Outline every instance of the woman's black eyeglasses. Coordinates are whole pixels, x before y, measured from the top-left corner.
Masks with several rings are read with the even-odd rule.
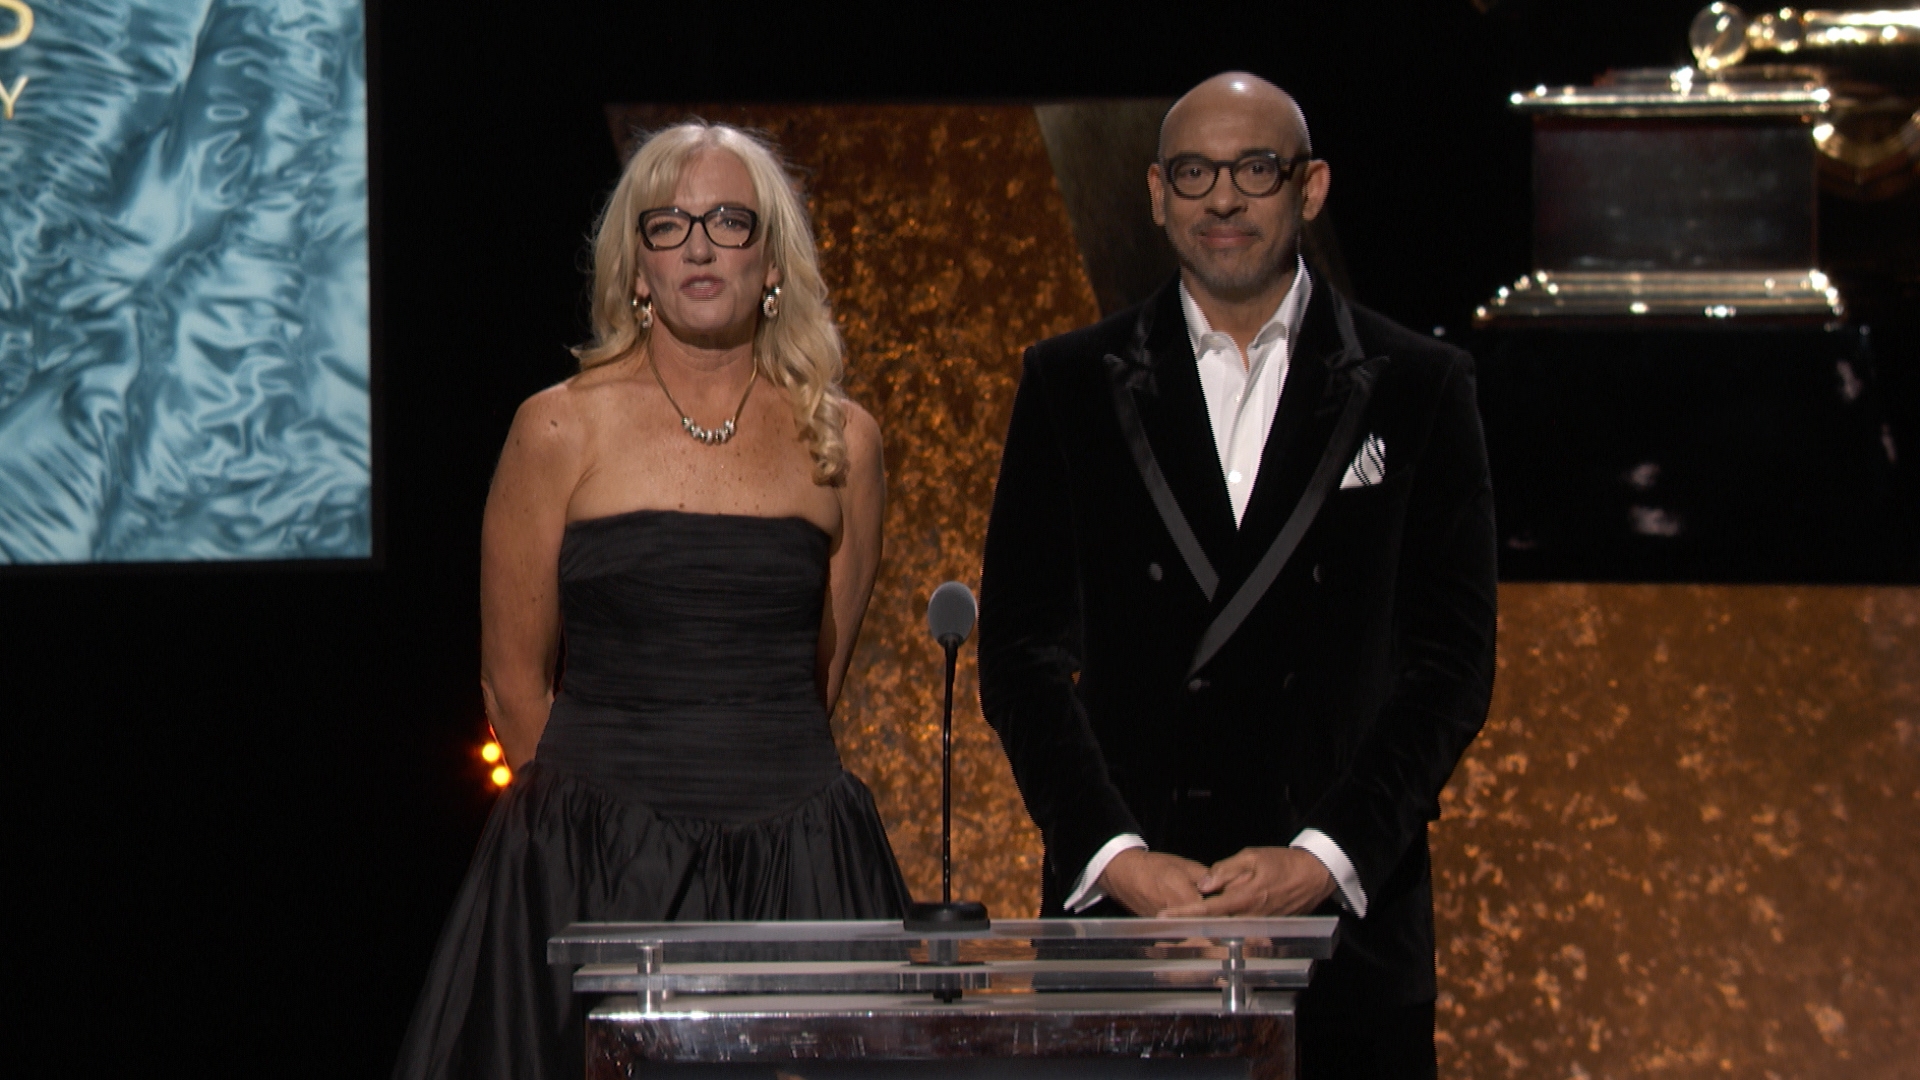
[[[1162,168],[1169,186],[1177,196],[1189,199],[1203,198],[1215,188],[1221,170],[1229,170],[1236,189],[1245,196],[1256,198],[1272,195],[1290,180],[1299,166],[1313,159],[1304,153],[1285,160],[1272,151],[1256,151],[1230,161],[1214,160],[1198,154],[1177,155],[1162,164]]]
[[[639,235],[645,246],[652,250],[671,250],[682,246],[690,238],[695,221],[699,222],[710,242],[715,246],[727,248],[743,248],[753,243],[757,235],[758,216],[750,209],[722,205],[697,216],[676,207],[658,208],[643,211],[639,217]]]

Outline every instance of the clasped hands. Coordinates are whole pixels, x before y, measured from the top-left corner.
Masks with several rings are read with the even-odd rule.
[[[1316,856],[1305,850],[1287,847],[1250,847],[1209,867],[1182,857],[1135,848],[1124,851],[1112,858],[1098,880],[1102,892],[1136,915],[1160,917],[1287,916],[1308,913],[1333,894],[1336,884],[1332,875]]]

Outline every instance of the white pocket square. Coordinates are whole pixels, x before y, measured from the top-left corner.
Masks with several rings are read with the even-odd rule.
[[[1386,447],[1384,441],[1377,435],[1370,434],[1349,466],[1339,485],[1342,490],[1372,486],[1380,483],[1384,476],[1386,464]]]

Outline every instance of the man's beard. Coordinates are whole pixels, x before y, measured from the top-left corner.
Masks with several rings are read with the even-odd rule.
[[[1230,267],[1204,261],[1205,251],[1194,238],[1189,237],[1191,248],[1177,240],[1169,229],[1169,238],[1179,264],[1212,295],[1224,300],[1237,301],[1256,297],[1297,265],[1300,238],[1296,235],[1292,244],[1279,245],[1273,250],[1271,258],[1261,262]]]

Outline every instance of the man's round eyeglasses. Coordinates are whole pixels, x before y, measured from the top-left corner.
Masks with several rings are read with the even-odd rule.
[[[702,215],[694,215],[676,207],[655,208],[643,211],[639,218],[639,235],[645,246],[652,250],[672,250],[684,245],[691,235],[695,221],[700,224],[711,244],[725,248],[743,248],[753,243],[757,236],[758,216],[751,209],[721,205]]]
[[[1284,160],[1272,151],[1257,151],[1229,161],[1217,160],[1198,154],[1177,155],[1163,163],[1162,167],[1169,186],[1177,196],[1190,199],[1204,198],[1215,188],[1221,169],[1230,171],[1234,187],[1243,195],[1256,198],[1272,195],[1291,179],[1298,167],[1311,160],[1310,155],[1302,154]]]

